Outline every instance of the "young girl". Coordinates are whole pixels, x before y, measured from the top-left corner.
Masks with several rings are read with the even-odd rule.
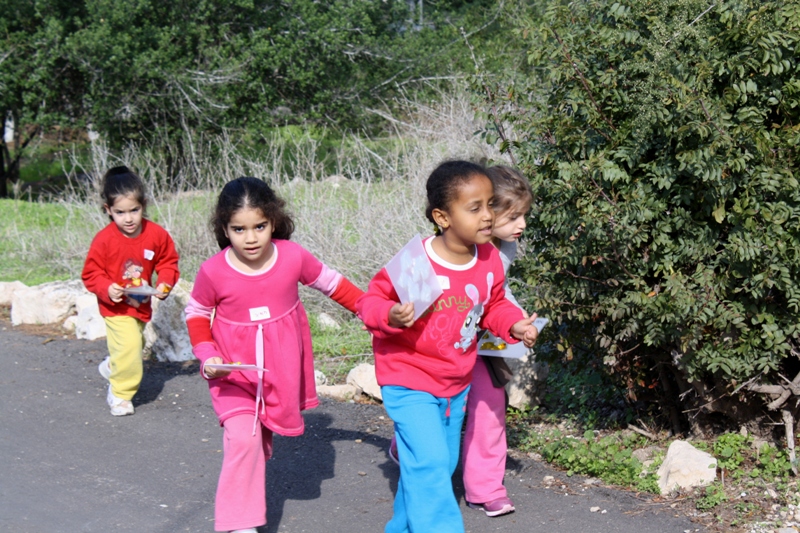
[[[186,312],[187,323],[194,353],[201,362],[201,374],[207,379],[213,406],[223,428],[223,462],[217,489],[215,507],[215,530],[220,531],[256,532],[255,528],[266,523],[266,460],[271,457],[273,431],[288,437],[303,434],[304,423],[300,410],[317,407],[311,338],[307,317],[298,295],[298,283],[314,287],[354,313],[356,299],[363,293],[339,273],[329,268],[299,245],[289,241],[295,225],[284,209],[285,204],[265,182],[246,176],[227,183],[220,194],[212,221],[216,239],[222,250],[203,263],[197,276]],[[208,364],[237,363],[254,365],[265,370],[235,371],[212,368]]]
[[[359,314],[372,334],[377,377],[387,412],[394,422],[400,465],[400,476],[394,506],[394,515],[385,528],[386,533],[415,531],[444,533],[464,532],[464,525],[452,487],[451,478],[458,461],[461,428],[467,395],[476,358],[476,333],[479,320],[510,342],[520,339],[528,346],[534,343],[538,332],[531,324],[534,317],[525,319],[522,311],[505,299],[503,266],[497,251],[490,243],[494,214],[491,207],[494,189],[482,166],[463,161],[449,161],[436,168],[427,181],[427,218],[436,225],[438,235],[425,239],[424,245],[444,292],[434,304],[415,322],[413,304],[401,304],[385,269],[381,270],[371,282],[368,291],[357,303]]]
[[[92,241],[82,273],[82,278],[86,288],[97,296],[100,312],[104,317],[109,355],[98,366],[99,373],[109,381],[107,400],[112,416],[130,415],[134,413],[132,399],[138,390],[143,376],[142,352],[144,344],[142,334],[145,323],[149,321],[152,313],[149,296],[125,293],[127,289],[151,284],[153,271],[157,272],[156,297],[163,300],[179,277],[178,256],[172,238],[162,227],[144,218],[146,203],[143,183],[137,175],[124,165],[108,170],[103,179],[102,192],[105,210],[111,221]]]
[[[490,517],[503,515],[514,511],[515,507],[503,484],[507,452],[505,422],[506,401],[504,383],[494,383],[493,375],[510,376],[510,371],[501,357],[480,357],[474,369],[467,406],[467,417],[464,439],[463,464],[463,479],[465,487],[465,497],[470,507],[483,510]],[[492,243],[498,250],[506,273],[516,254],[517,242],[526,226],[525,217],[531,206],[533,197],[529,183],[518,171],[504,166],[493,166],[486,171],[494,186],[493,208],[495,215],[495,222],[492,231]],[[519,307],[506,282],[505,297]]]

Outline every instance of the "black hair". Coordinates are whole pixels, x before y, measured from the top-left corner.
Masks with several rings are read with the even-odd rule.
[[[108,170],[103,177],[102,184],[102,197],[104,204],[111,208],[117,199],[121,197],[133,196],[142,206],[143,213],[147,207],[144,185],[140,177],[126,166],[117,166]],[[109,219],[114,219],[109,214]]]
[[[475,163],[459,160],[442,162],[431,174],[426,182],[427,202],[425,214],[428,220],[436,224],[432,214],[435,209],[446,211],[452,202],[457,198],[459,187],[477,175],[486,177],[486,171],[484,167]]]
[[[530,206],[533,201],[533,193],[529,182],[520,171],[503,165],[486,167],[486,173],[492,182],[494,192],[493,209],[496,214],[500,215],[504,214],[516,205],[522,203]]]
[[[289,239],[294,230],[294,223],[291,217],[285,210],[285,201],[276,195],[274,191],[262,180],[252,177],[240,177],[229,182],[224,186],[220,194],[211,220],[211,224],[217,241],[221,250],[230,245],[230,241],[225,233],[228,224],[234,214],[241,209],[248,208],[260,210],[273,226],[272,239]]]

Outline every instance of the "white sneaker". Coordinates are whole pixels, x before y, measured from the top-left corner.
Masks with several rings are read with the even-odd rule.
[[[257,533],[257,532],[256,528],[247,528],[249,529],[244,529],[234,530],[229,533]]]
[[[134,408],[132,403],[130,400],[126,400],[116,397],[112,392],[110,383],[109,386],[107,396],[107,402],[110,407],[110,411],[113,416],[122,416],[134,414]]]
[[[110,365],[110,361],[109,356],[106,356],[104,360],[98,365],[98,370],[102,377],[109,381],[111,373]]]

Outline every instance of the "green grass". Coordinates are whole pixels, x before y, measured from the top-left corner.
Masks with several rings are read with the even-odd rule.
[[[41,254],[36,254],[36,260],[31,260],[34,256],[32,247],[45,244],[47,239],[61,232],[74,219],[74,211],[70,211],[67,207],[59,204],[4,199],[0,199],[0,281],[13,281],[18,280],[30,286],[50,281],[72,279],[79,277],[79,272],[69,272],[47,261],[41,261]],[[43,235],[43,240],[38,243],[30,239],[31,234]]]
[[[341,329],[325,329],[320,327],[316,314],[308,313],[316,364],[316,368],[325,374],[329,383],[344,383],[347,373],[358,364],[365,363],[373,363],[371,339],[369,334],[362,329],[362,324],[358,319],[340,320]]]

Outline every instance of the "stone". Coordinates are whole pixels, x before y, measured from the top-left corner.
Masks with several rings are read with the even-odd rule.
[[[78,339],[95,340],[106,336],[106,326],[103,317],[100,315],[99,306],[95,295],[87,291],[76,299],[76,308],[77,312],[75,328],[75,334]]]
[[[666,457],[657,472],[658,484],[662,494],[667,494],[676,489],[682,489],[705,486],[711,484],[716,478],[717,461],[713,456],[706,452],[694,448],[690,443],[680,440],[676,440],[669,446]]]
[[[74,333],[76,328],[77,320],[77,315],[72,315],[66,319],[62,325],[62,328],[68,332]]]
[[[328,380],[324,373],[319,370],[315,369],[314,374],[315,372],[315,383],[317,387],[318,387],[322,385],[326,385]]]
[[[375,399],[382,401],[382,397],[380,387],[377,382],[374,365],[367,363],[362,363],[353,368],[348,374],[345,382],[352,385],[361,390],[366,394]]]
[[[341,327],[337,321],[333,317],[328,314],[323,312],[318,315],[318,323],[321,329],[325,330],[328,329],[335,330],[339,330]]]
[[[26,285],[19,281],[13,281],[11,282],[0,282],[0,305],[11,305],[13,295],[16,290],[27,288]]]
[[[87,292],[80,280],[47,283],[31,287],[18,288],[13,291],[11,305],[11,320],[13,325],[30,324],[42,324],[63,323],[75,310],[76,300],[78,296]]]
[[[346,384],[342,385],[325,385],[317,386],[317,395],[328,397],[342,401],[348,401],[353,399],[357,394],[357,388],[350,384]]]
[[[546,363],[536,361],[535,353],[531,351],[521,359],[505,359],[513,374],[511,381],[506,385],[509,401],[509,405],[517,409],[521,409],[527,406],[535,406],[540,404],[545,390],[544,386],[549,373],[549,367]]]
[[[160,361],[188,361],[194,358],[186,324],[184,310],[189,300],[193,284],[180,278],[165,301],[152,297],[153,316],[144,331],[145,342],[144,357],[154,357]]]

